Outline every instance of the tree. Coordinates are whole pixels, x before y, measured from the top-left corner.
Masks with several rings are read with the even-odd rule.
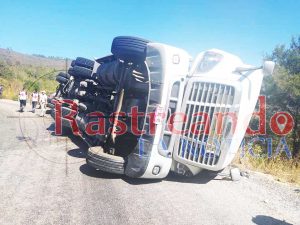
[[[275,71],[273,77],[267,77],[264,81],[263,88],[263,92],[267,97],[268,106],[268,110],[273,111],[287,111],[293,116],[294,120],[294,127],[291,139],[292,144],[293,148],[293,156],[296,157],[300,152],[300,85],[300,36],[297,38],[292,38],[289,48],[287,48],[283,45],[277,46],[273,51],[271,55],[266,57],[276,62],[276,66]]]
[[[36,90],[39,91],[40,89],[40,83],[38,82],[33,82],[28,80],[28,81],[25,82],[23,86],[23,87],[29,91],[31,91],[31,92]]]
[[[5,62],[1,61],[0,62],[0,77],[2,77],[9,78],[13,76],[13,74],[9,67]]]

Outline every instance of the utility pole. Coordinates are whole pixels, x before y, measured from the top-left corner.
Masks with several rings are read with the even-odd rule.
[[[67,74],[68,64],[68,58],[65,58],[65,71]]]

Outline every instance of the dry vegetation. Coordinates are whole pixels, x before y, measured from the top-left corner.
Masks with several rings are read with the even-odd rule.
[[[272,175],[274,176],[276,180],[284,182],[288,182],[293,183],[300,185],[300,159],[298,158],[289,159],[283,151],[282,153],[269,159],[265,153],[265,150],[260,147],[262,146],[254,146],[254,153],[261,156],[259,157],[253,157],[248,150],[246,146],[244,150],[246,154],[245,153],[242,157],[241,154],[237,154],[233,163],[242,169],[257,171]]]
[[[52,93],[56,90],[57,82],[55,81],[56,71],[61,70],[65,70],[66,66],[66,61],[62,59],[52,57],[48,58],[43,56],[35,56],[18,53],[8,49],[0,49],[0,84],[4,86],[3,97],[9,99],[17,100],[18,94],[20,90],[24,87],[31,93],[34,89],[41,90],[45,90],[48,94]]]

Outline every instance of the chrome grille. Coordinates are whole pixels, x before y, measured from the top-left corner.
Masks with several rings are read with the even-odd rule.
[[[196,163],[208,165],[212,166],[217,164],[219,158],[222,152],[220,150],[224,136],[228,134],[228,116],[224,116],[220,123],[220,115],[226,115],[232,107],[234,98],[234,89],[232,86],[214,83],[202,82],[193,82],[186,90],[189,95],[183,104],[183,111],[185,111],[186,117],[186,121],[183,125],[183,132],[180,136],[179,142],[179,146],[177,154],[180,158]],[[200,131],[206,131],[204,132],[198,132]]]

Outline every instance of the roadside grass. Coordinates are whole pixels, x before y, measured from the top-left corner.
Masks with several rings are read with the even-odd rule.
[[[2,98],[14,100],[17,100],[18,98],[18,91],[21,90],[22,86],[22,83],[20,81],[10,80],[5,79],[1,78],[0,79],[0,84],[2,84],[4,88],[2,96]]]
[[[19,65],[8,65],[4,62],[0,62],[0,84],[3,85],[3,91],[2,98],[10,99],[13,100],[17,100],[19,92],[24,86],[29,94],[32,93],[36,88],[39,92],[41,90],[45,90],[47,94],[51,94],[51,93],[55,92],[56,88],[58,84],[55,80],[56,73],[54,72],[55,70],[51,68],[42,67],[38,67]]]
[[[248,150],[244,155],[237,154],[233,162],[236,165],[242,169],[248,169],[254,171],[262,172],[263,173],[272,175],[277,181],[293,183],[299,185],[300,185],[300,157],[292,159],[288,158],[285,153],[281,152],[279,155],[268,158],[267,155],[262,153],[261,147],[254,147],[254,152],[256,156],[251,155]]]
[[[14,100],[18,100],[18,96],[19,92],[22,88],[24,86],[24,82],[16,79],[8,79],[10,80],[2,79],[0,77],[0,85],[1,83],[4,87],[2,98]],[[57,83],[55,80],[40,80],[38,84],[38,90],[45,90],[47,94],[51,94],[56,91]],[[27,89],[28,94],[32,93],[34,88],[34,87]],[[26,81],[29,86],[35,81],[30,80],[26,80]]]

